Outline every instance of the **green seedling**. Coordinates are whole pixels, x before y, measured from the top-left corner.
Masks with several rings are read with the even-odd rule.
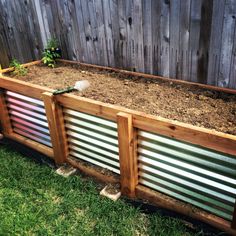
[[[18,60],[14,59],[13,59],[10,64],[10,67],[14,67],[14,71],[12,73],[17,76],[25,76],[27,74],[28,70],[25,68],[23,66]]]
[[[57,59],[61,57],[61,51],[58,45],[58,43],[56,39],[50,39],[47,44],[46,49],[44,49],[43,53],[43,57],[42,59],[43,63],[49,67],[54,68],[56,64],[56,59]]]

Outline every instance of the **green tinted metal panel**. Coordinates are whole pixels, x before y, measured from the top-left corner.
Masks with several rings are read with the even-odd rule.
[[[194,145],[148,132],[139,130],[138,135],[138,149],[139,171],[139,183],[143,185],[181,200],[203,209],[228,220],[232,220],[232,216],[236,197],[236,157],[228,155]]]

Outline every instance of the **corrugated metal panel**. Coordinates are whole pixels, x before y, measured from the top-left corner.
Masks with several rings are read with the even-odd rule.
[[[138,149],[139,171],[139,183],[143,185],[189,203],[219,216],[228,220],[232,220],[232,216],[236,197],[236,157],[230,156],[207,149],[165,137],[148,132],[139,130],[138,135]]]
[[[103,168],[105,168],[118,174],[120,173],[119,166],[119,155],[118,142],[117,125],[116,123],[99,117],[76,111],[69,109],[64,109],[64,117],[66,124],[65,124],[67,131],[70,153],[70,155],[77,158],[88,162]]]
[[[52,147],[46,115],[43,102],[37,99],[29,97],[24,95],[9,91],[6,91],[6,100],[14,132],[47,146]]]

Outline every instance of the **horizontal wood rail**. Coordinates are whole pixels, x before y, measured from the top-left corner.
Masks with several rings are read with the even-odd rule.
[[[236,232],[236,200],[235,202],[234,209],[233,218],[231,223],[231,227],[234,229],[235,229]]]
[[[4,134],[4,136],[18,142],[31,148],[53,159],[54,159],[54,156],[53,149],[51,148],[36,142],[28,138],[27,138],[15,133],[10,133],[12,134]]]
[[[144,113],[109,104],[78,96],[69,94],[65,94],[61,96],[57,96],[57,100],[64,106],[69,108],[94,115],[100,116],[104,118],[116,121],[116,117],[119,112],[127,113],[132,115],[133,119],[133,126],[137,128],[156,133],[187,142],[198,145],[218,151],[226,153],[232,155],[236,155],[236,136],[215,131],[204,128],[198,127],[188,124],[163,118],[158,116],[148,115]]]
[[[199,208],[194,207],[191,205],[187,204],[165,195],[149,189],[140,185],[139,184],[136,188],[136,197],[142,199],[148,200],[148,202],[156,206],[174,211],[179,213],[204,222],[222,230],[230,234],[235,235],[236,235],[236,230],[233,229],[228,221],[199,209]]]
[[[119,183],[120,181],[120,180],[119,176],[115,177],[114,175],[108,175],[104,174],[97,170],[91,167],[86,166],[86,165],[81,162],[78,161],[73,158],[70,157],[66,159],[66,162],[74,167],[78,169],[83,173],[86,175],[93,177],[98,180],[105,183]]]
[[[27,82],[21,81],[20,80],[7,77],[3,76],[0,76],[0,88],[1,88],[12,91],[28,96],[42,100],[42,93],[47,92],[52,92],[55,91],[46,87],[41,86],[32,84]]]
[[[35,61],[27,63],[21,65],[26,68],[27,67],[35,65],[41,64],[42,61],[40,60]],[[8,68],[0,70],[0,75],[2,73],[6,73],[14,71],[14,67],[9,67],[11,68]]]

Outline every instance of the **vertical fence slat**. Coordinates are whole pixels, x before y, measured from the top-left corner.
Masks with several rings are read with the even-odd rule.
[[[132,115],[121,112],[117,114],[118,130],[119,152],[120,163],[121,187],[121,193],[130,197],[135,197],[135,189],[138,183],[137,157],[136,144],[137,146],[136,137],[136,131],[133,127],[132,120]]]
[[[8,135],[12,133],[13,132],[10,119],[8,111],[5,100],[5,97],[4,90],[0,90],[0,120],[2,125],[3,131],[3,133]]]
[[[45,106],[46,113],[50,132],[54,155],[54,159],[57,164],[61,164],[64,163],[68,155],[68,149],[66,135],[65,129],[64,122],[62,107],[56,102],[55,97],[52,93],[46,92],[44,93],[43,94],[43,98]]]

